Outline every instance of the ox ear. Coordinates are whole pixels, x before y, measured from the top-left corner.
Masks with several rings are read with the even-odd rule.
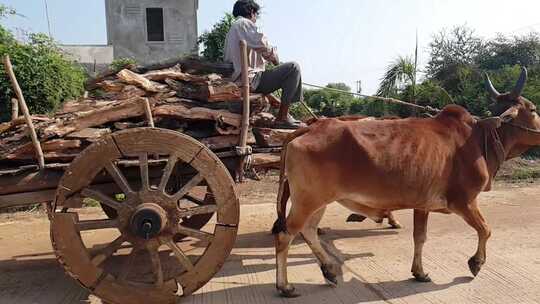
[[[496,129],[502,126],[502,119],[499,117],[491,117],[489,118],[483,119],[478,121],[477,124],[484,128],[489,129]]]
[[[512,106],[514,107],[511,107],[502,114],[499,116],[503,123],[504,122],[509,122],[513,120],[518,116],[519,110],[517,106]]]

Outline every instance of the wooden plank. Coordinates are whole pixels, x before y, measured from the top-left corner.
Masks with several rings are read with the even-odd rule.
[[[45,191],[30,192],[18,194],[4,195],[0,195],[0,209],[3,208],[19,207],[24,206],[31,205],[39,203],[47,203],[53,201],[55,196],[56,190],[43,190]]]

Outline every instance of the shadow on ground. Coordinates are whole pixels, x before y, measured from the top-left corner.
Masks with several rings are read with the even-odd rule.
[[[46,253],[16,256],[9,260],[0,261],[0,303],[16,303],[20,304],[41,303],[45,304],[68,303],[88,303],[89,294],[65,273],[50,251]],[[446,284],[425,283],[421,284],[410,280],[369,283],[362,282],[356,278],[346,281],[340,278],[340,283],[336,289],[323,285],[317,284],[296,284],[297,290],[305,296],[291,302],[298,303],[325,303],[340,295],[343,303],[356,303],[387,299],[388,295],[384,290],[392,290],[392,299],[420,293],[425,293],[445,289],[452,286],[469,282],[470,278],[459,277]],[[274,270],[273,236],[267,232],[257,232],[239,235],[235,247],[235,253],[230,256],[223,270],[214,279],[215,284],[228,277],[249,273],[256,273]],[[381,229],[369,230],[327,230],[321,237],[327,250],[340,261],[373,256],[372,252],[361,252],[353,254],[343,254],[334,245],[334,240],[339,240],[382,235],[397,234],[395,230]],[[283,302],[276,293],[274,284],[244,285],[238,287],[204,293],[184,298],[181,302],[199,302],[209,298],[220,299],[227,299],[239,297],[240,302],[242,296],[253,294],[253,288],[261,298]],[[289,267],[312,264],[316,263],[314,256],[308,251],[304,254],[290,254]],[[246,267],[242,262],[246,260],[265,260],[262,264],[253,263]],[[305,243],[298,237],[294,244],[299,245]],[[260,254],[248,249],[259,249],[265,253]],[[246,302],[256,302],[256,299],[250,300]]]

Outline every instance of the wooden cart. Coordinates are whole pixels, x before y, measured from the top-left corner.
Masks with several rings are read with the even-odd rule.
[[[47,210],[51,225],[51,239],[55,254],[67,273],[104,301],[117,304],[156,303],[174,303],[178,295],[190,295],[208,282],[220,269],[234,246],[239,222],[239,202],[232,176],[242,177],[249,155],[256,152],[246,145],[246,135],[249,128],[249,86],[246,73],[244,73],[244,109],[241,141],[234,151],[216,154],[195,139],[175,131],[150,127],[131,129],[104,136],[83,151],[69,164],[42,164],[0,171],[0,207],[20,206],[30,203],[47,203]],[[90,212],[82,206],[92,202],[101,206],[103,212]],[[244,65],[247,70],[247,47],[242,43]]]

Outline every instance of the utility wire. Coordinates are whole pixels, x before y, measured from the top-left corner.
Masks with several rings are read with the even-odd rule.
[[[391,103],[398,104],[421,110],[427,112],[438,113],[442,110],[427,106],[421,106],[411,103],[403,101],[393,98],[389,98],[378,96],[373,96],[341,90],[340,89],[330,88],[312,84],[307,83],[303,83],[303,85],[307,86],[321,89],[326,90],[348,94],[365,98],[369,98],[385,102]]]
[[[48,27],[49,37],[53,38],[52,37],[52,34],[50,20],[47,1],[48,0],[44,0],[46,15]]]

